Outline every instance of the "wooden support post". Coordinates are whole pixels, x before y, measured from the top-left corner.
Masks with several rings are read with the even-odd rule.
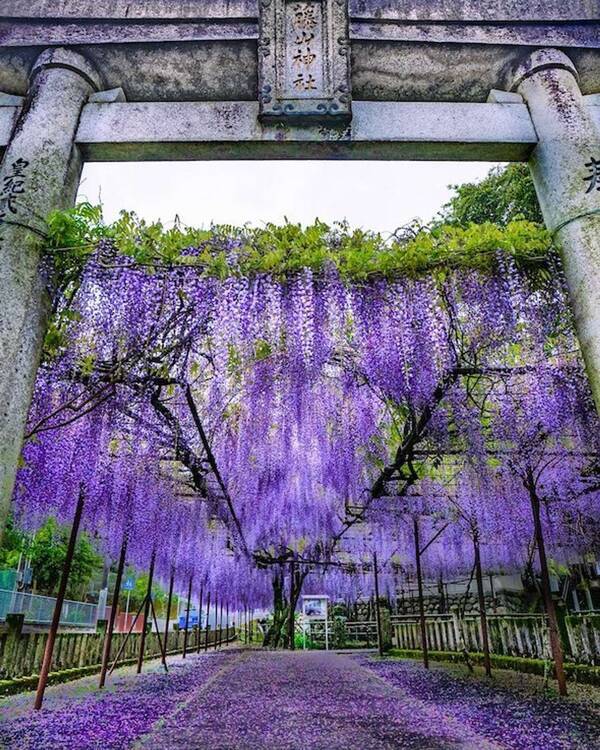
[[[534,521],[535,535],[541,571],[541,577],[542,593],[548,619],[550,645],[554,664],[559,693],[562,697],[567,695],[567,688],[563,652],[560,636],[555,605],[552,595],[540,512],[540,502],[535,485],[533,473],[529,471],[527,483]]]
[[[201,645],[202,621],[203,592],[203,585],[200,589],[199,602],[198,617],[197,640],[197,653],[200,653]]]
[[[189,620],[191,604],[192,579],[192,575],[190,573],[188,588],[187,606],[186,610],[185,627],[183,649],[182,657],[186,659],[187,652],[188,638]]]
[[[49,633],[46,643],[42,665],[39,676],[34,706],[37,711],[41,708],[50,668],[64,600],[73,557],[84,504],[84,491],[81,487],[78,499],[64,563]]]
[[[377,635],[378,651],[380,656],[384,656],[383,641],[379,600],[379,587],[378,570],[377,555],[374,550],[373,555],[374,583],[375,589],[375,608],[377,631]]]
[[[152,553],[150,564],[147,590],[144,605],[144,614],[143,618],[142,631],[140,635],[140,646],[137,665],[137,673],[140,674],[142,669],[146,639],[147,627],[150,612],[153,578],[155,562],[155,550]]]
[[[481,631],[485,673],[487,677],[491,677],[491,664],[489,640],[487,619],[483,586],[483,581],[481,565],[479,540],[476,533],[473,538],[476,576]]]
[[[223,601],[222,598],[220,602],[219,619],[219,634],[218,632],[219,648],[223,647],[222,646],[222,642],[223,620]]]
[[[415,558],[418,588],[419,611],[420,621],[421,641],[423,657],[423,664],[425,668],[429,668],[429,663],[426,626],[424,604],[422,575],[421,564],[421,554],[419,534],[419,526],[418,519],[416,516],[413,518],[414,536]]]
[[[227,645],[229,641],[229,601],[228,599],[226,606],[226,617],[225,638],[225,645]]]
[[[169,634],[170,614],[172,603],[172,599],[174,583],[174,571],[172,568],[170,577],[165,621],[164,638],[164,645],[165,654],[168,650],[168,638]]]
[[[213,643],[213,647],[216,651],[218,644],[218,598],[215,594],[215,612],[214,610],[215,617],[214,638]]]
[[[295,650],[295,606],[296,602],[295,579],[295,562],[293,559],[290,564],[290,590],[289,611],[288,632],[289,646],[290,650]]]
[[[109,664],[113,633],[118,607],[122,579],[126,557],[127,545],[127,532],[124,532],[123,537],[117,571],[115,583],[110,617],[104,641],[101,671],[99,681],[99,689],[104,687]]]
[[[210,615],[211,593],[209,589],[207,600],[207,616],[205,632],[205,636],[204,651],[207,652],[208,650],[208,642],[210,627],[209,621]]]
[[[145,595],[132,622],[126,636],[121,645],[114,660],[109,672],[109,676],[111,675],[115,668],[125,648],[129,638],[142,611],[146,603],[146,597]]]
[[[152,615],[155,627],[160,650],[161,654],[161,660],[166,673],[168,672],[168,668],[166,660],[166,645],[163,646],[163,643],[161,637],[153,601],[150,595],[150,603]]]

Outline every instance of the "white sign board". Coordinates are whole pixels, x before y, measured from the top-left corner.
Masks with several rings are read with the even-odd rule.
[[[325,629],[325,642],[326,650],[328,650],[329,641],[328,618],[328,601],[329,597],[326,595],[304,595],[302,599],[303,631],[303,648],[306,649],[306,637],[307,629],[310,630],[310,622],[320,622],[324,623]]]

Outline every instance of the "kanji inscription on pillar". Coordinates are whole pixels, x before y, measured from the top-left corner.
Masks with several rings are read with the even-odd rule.
[[[589,161],[585,165],[589,172],[588,176],[584,177],[584,181],[589,183],[587,188],[586,193],[590,193],[596,190],[600,191],[600,159],[596,159],[592,156]]]
[[[347,0],[261,0],[259,55],[260,96],[260,115],[262,119],[309,121],[319,120],[348,121],[351,115]]]

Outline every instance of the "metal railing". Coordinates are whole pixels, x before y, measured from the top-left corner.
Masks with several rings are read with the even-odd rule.
[[[346,621],[345,626],[347,642],[358,643],[363,644],[367,647],[376,646],[378,641],[377,632],[377,623],[374,619],[373,621]]]
[[[51,622],[56,602],[55,598],[10,590],[0,589],[0,621],[5,621],[8,614],[23,614],[25,623],[32,624],[46,625]],[[88,603],[65,600],[61,612],[60,624],[64,626],[87,628],[95,628],[97,620],[97,605]]]

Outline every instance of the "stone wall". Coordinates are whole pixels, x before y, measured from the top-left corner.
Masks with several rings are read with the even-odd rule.
[[[438,595],[424,596],[424,605],[426,614],[441,614],[459,610],[472,615],[478,611],[479,607],[477,598],[475,594],[463,595],[455,594],[453,595],[445,596],[443,602]],[[493,596],[489,593],[485,595],[485,601],[486,611],[490,613],[516,613],[526,611],[528,598],[525,592],[509,592],[503,591]],[[396,602],[395,613],[401,615],[418,614],[418,597],[400,597]]]

